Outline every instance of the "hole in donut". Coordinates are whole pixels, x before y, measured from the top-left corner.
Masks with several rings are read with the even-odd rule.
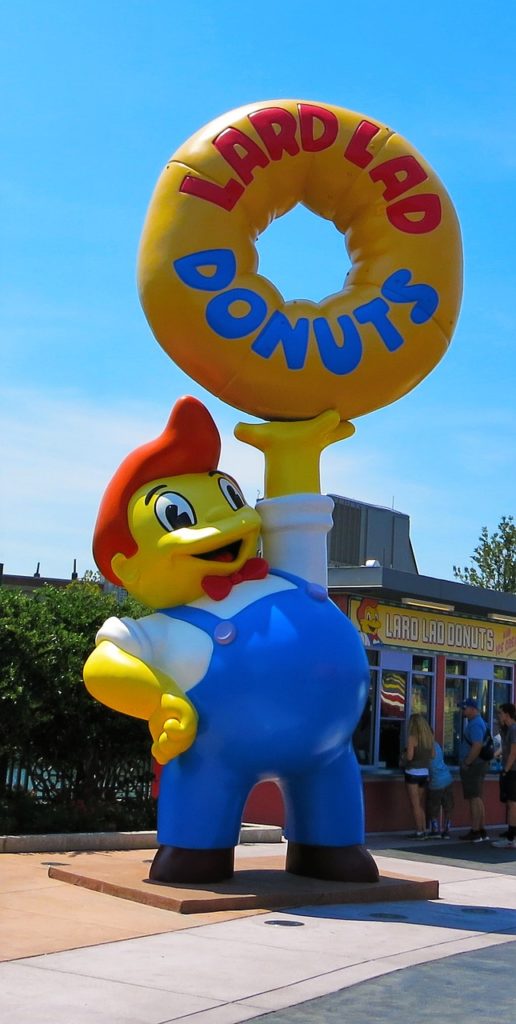
[[[258,239],[256,245],[259,257],[258,273],[270,279],[286,301],[307,299],[319,303],[329,295],[341,290],[346,276],[351,267],[345,244],[345,239],[332,223],[314,214],[299,203],[292,211],[274,220]]]

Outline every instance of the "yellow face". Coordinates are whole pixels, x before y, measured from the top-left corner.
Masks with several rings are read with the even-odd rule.
[[[361,620],[361,630],[368,635],[376,635],[381,627],[381,620],[377,609],[367,608],[365,615]]]
[[[190,602],[203,595],[202,580],[205,576],[224,576],[236,571],[251,557],[255,556],[261,524],[258,513],[246,503],[238,484],[230,477],[218,471],[210,473],[189,474],[152,480],[134,493],[128,508],[128,522],[131,533],[138,546],[138,551],[130,557],[118,552],[111,561],[113,570],[129,593],[152,608],[172,607]]]

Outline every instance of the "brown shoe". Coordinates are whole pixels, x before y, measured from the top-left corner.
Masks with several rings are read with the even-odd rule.
[[[234,870],[234,848],[212,849],[191,849],[162,845],[158,849],[149,872],[149,879],[154,882],[169,883],[206,883],[223,881],[232,877]]]
[[[291,873],[299,875],[335,881],[356,882],[377,882],[379,878],[378,867],[365,845],[338,846],[316,846],[289,842],[287,851],[286,870]]]

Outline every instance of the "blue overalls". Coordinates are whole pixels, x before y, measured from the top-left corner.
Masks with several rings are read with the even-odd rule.
[[[199,714],[198,734],[191,748],[165,766],[161,777],[158,813],[158,843],[194,849],[228,848],[237,844],[245,800],[254,784],[262,779],[279,778],[285,802],[287,839],[304,844],[344,846],[364,843],[364,828],[361,777],[350,739],[365,704],[369,682],[368,664],[360,637],[348,618],[329,600],[325,589],[283,571],[271,570],[271,574],[295,583],[295,588],[264,596],[228,620],[201,609],[185,606],[161,610],[170,617],[207,631],[215,645],[206,676],[187,693]]]

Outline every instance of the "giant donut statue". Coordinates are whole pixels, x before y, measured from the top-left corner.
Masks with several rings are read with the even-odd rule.
[[[451,200],[431,167],[405,139],[378,121],[333,105],[289,100],[253,103],[221,116],[196,133],[175,152],[159,179],[149,207],[140,245],[138,273],[142,305],[157,340],[179,366],[220,399],[246,412],[267,419],[305,419],[335,407],[344,421],[391,403],[410,391],[433,369],[448,347],[459,311],[462,283],[461,233]],[[331,222],[344,236],[352,266],[340,291],[317,303],[303,299],[287,303],[272,282],[258,273],[257,238],[273,220],[299,203]]]
[[[244,804],[251,787],[261,779],[279,778],[285,799],[288,872],[331,880],[377,882],[379,871],[364,843],[364,813],[360,775],[352,740],[367,697],[370,672],[359,632],[328,597],[326,535],[332,524],[332,499],[320,493],[319,460],[324,447],[354,432],[348,420],[396,400],[416,385],[438,362],[450,341],[459,308],[461,285],[461,237],[452,204],[432,170],[407,142],[382,124],[333,106],[294,101],[253,104],[219,118],[183,144],[163,172],[151,202],[141,241],[139,279],[143,306],[156,337],[175,362],[220,399],[271,422],[238,425],[237,437],[265,455],[265,497],[251,509],[233,476],[219,468],[220,435],[207,409],[193,397],[178,401],[162,434],[127,456],[107,486],[95,527],[94,554],[102,574],[153,610],[139,620],[111,617],[101,628],[83,674],[90,694],[111,708],[148,721],[154,758],[163,766],[158,809],[158,848],[149,877],[158,883],[215,882],[232,876]],[[302,300],[286,303],[272,283],[257,273],[256,238],[272,220],[299,202],[333,223],[345,237],[352,266],[341,291],[319,303]],[[261,534],[264,558],[255,556]]]

